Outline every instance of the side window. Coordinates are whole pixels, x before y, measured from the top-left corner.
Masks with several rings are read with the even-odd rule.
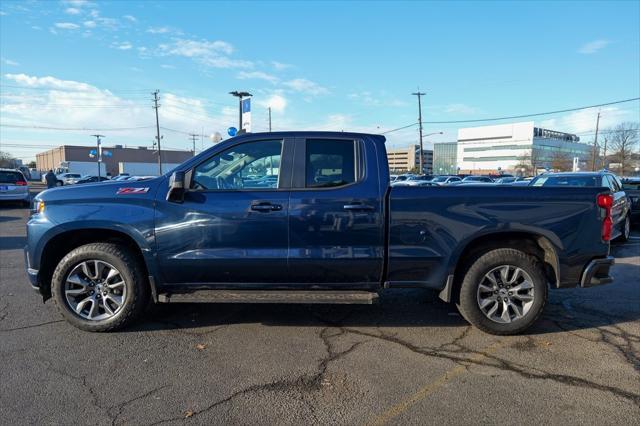
[[[191,186],[192,189],[213,190],[231,190],[277,188],[279,175],[282,146],[282,140],[267,140],[246,143],[235,146],[215,155],[199,165],[194,170]]]
[[[609,187],[610,187],[612,191],[616,192],[620,191],[620,187],[618,184],[618,183],[614,177],[610,175],[607,175],[607,177],[609,181]]]
[[[356,182],[356,168],[355,141],[349,140],[324,140],[314,139],[306,141],[306,149],[305,170],[306,176],[305,180],[307,188],[335,187],[349,184]]]

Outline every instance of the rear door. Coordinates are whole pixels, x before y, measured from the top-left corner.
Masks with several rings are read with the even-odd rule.
[[[168,284],[216,284],[221,285],[275,283],[287,283],[288,220],[290,175],[286,176],[284,164],[291,155],[285,154],[285,146],[293,143],[293,139],[248,140],[230,147],[204,160],[190,171],[191,183],[182,203],[167,202],[164,194],[159,195],[155,230],[159,265],[164,282]]]
[[[322,286],[378,286],[381,279],[384,254],[383,197],[379,192],[377,161],[374,155],[365,150],[364,141],[351,138],[322,139],[318,138],[297,138],[295,144],[294,167],[289,209],[289,277],[294,282],[316,284]]]

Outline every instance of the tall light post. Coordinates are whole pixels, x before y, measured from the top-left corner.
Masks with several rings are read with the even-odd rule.
[[[242,132],[242,103],[243,97],[251,97],[252,95],[251,93],[244,91],[233,91],[228,93],[232,95],[233,96],[238,97],[239,103],[239,123],[238,132]]]

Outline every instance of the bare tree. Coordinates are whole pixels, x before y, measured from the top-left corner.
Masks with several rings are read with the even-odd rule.
[[[610,146],[611,153],[611,157],[614,162],[619,164],[619,174],[624,176],[627,170],[629,169],[633,154],[638,150],[638,138],[639,124],[636,122],[624,122],[619,124],[607,132],[609,137],[608,144],[608,150]]]
[[[0,151],[0,168],[15,168],[16,166],[16,159],[10,154],[6,152]]]
[[[572,157],[568,153],[557,150],[552,152],[551,161],[551,168],[556,171],[568,171],[572,169]]]
[[[536,173],[541,164],[539,151],[534,148],[529,152],[519,157],[518,158],[518,164],[514,167],[519,171],[524,168],[526,174],[530,176],[538,174]]]

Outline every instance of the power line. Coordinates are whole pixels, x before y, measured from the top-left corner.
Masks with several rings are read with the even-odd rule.
[[[0,123],[0,127],[15,128],[33,129],[40,130],[48,130],[71,131],[125,131],[142,129],[146,129],[156,127],[154,126],[141,126],[133,127],[111,128],[88,128],[84,127],[80,128],[68,128],[56,127],[33,125],[22,125],[8,124]]]
[[[601,107],[630,102],[639,100],[640,98],[638,97],[628,99],[593,105],[545,112],[501,117],[481,119],[461,120],[439,121],[425,121],[420,123],[425,124],[455,124],[468,123],[481,122],[496,121],[512,119],[532,117],[548,115],[567,112],[571,112],[593,108]],[[387,134],[417,125],[420,122],[416,122],[404,126],[381,133],[382,134]]]

